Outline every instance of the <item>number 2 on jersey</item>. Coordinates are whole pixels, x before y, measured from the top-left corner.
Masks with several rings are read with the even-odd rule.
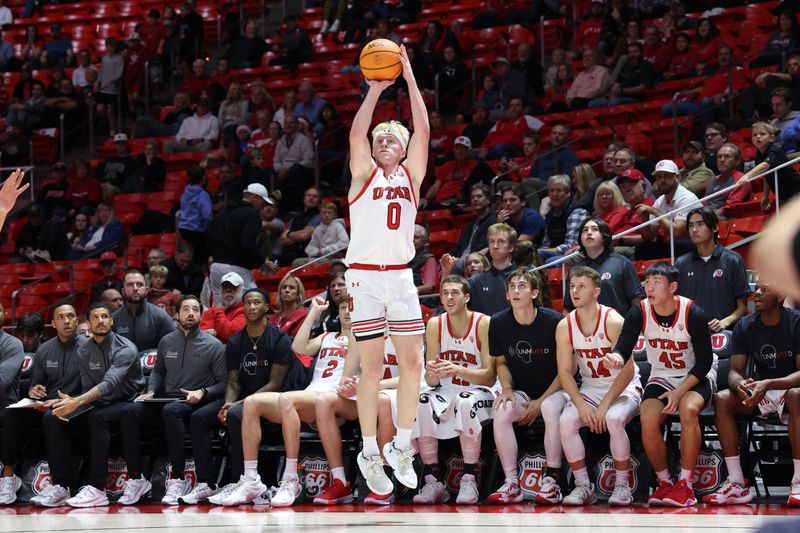
[[[390,202],[387,206],[387,227],[392,230],[396,230],[400,227],[401,211],[401,206],[399,202]]]
[[[340,361],[336,359],[332,359],[328,361],[326,369],[323,372],[321,376],[323,378],[328,378],[332,376],[334,371],[337,367]]]

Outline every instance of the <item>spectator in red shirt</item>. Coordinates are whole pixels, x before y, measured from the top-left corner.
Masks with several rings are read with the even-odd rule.
[[[196,59],[192,64],[192,74],[184,78],[176,90],[186,92],[198,96],[202,94],[209,84],[209,76],[205,73],[206,63],[203,59]]]
[[[429,153],[429,160],[433,161],[437,164],[441,164],[446,156],[448,155],[456,136],[454,131],[450,128],[444,126],[442,115],[437,111],[431,111],[429,116],[430,124]]]
[[[148,59],[154,59],[162,55],[167,32],[166,28],[160,20],[159,12],[155,9],[151,9],[148,14],[148,20],[139,26],[139,34],[144,46],[146,53]]]
[[[612,181],[603,181],[598,187],[595,193],[593,208],[594,215],[606,222],[611,230],[612,234],[618,233],[628,211],[618,186]]]
[[[307,315],[308,311],[303,305],[305,298],[305,293],[303,283],[298,277],[287,275],[279,282],[276,306],[277,310],[270,318],[270,323],[278,328],[292,338],[296,335]],[[303,361],[305,366],[307,366],[303,357],[297,356]]]
[[[576,33],[573,46],[574,50],[579,51],[586,47],[594,49],[599,47],[602,28],[603,26],[604,4],[601,0],[592,0],[587,16],[580,24]]]
[[[664,42],[660,29],[654,25],[649,25],[645,27],[643,34],[644,40],[642,52],[644,60],[649,61],[655,68],[657,72],[662,72],[666,71],[670,63],[672,52],[672,48],[671,43]]]
[[[644,185],[645,177],[638,169],[629,169],[616,179],[624,200],[629,207],[624,215],[618,222],[617,233],[627,230],[639,225],[645,221],[644,217],[638,213],[638,206],[643,205],[652,206],[655,201],[651,198],[647,197]],[[617,240],[617,246],[635,246],[639,244],[643,241],[642,236],[638,233],[629,234]],[[649,219],[649,215],[645,215]]]
[[[445,205],[452,205],[465,202],[465,189],[474,183],[491,180],[493,174],[492,170],[482,161],[469,158],[472,147],[471,140],[465,136],[459,136],[454,140],[453,149],[454,159],[446,162],[442,165],[436,168],[436,181],[428,190],[419,203],[419,208],[435,208]]]
[[[498,159],[504,157],[513,158],[520,152],[523,135],[531,129],[524,114],[522,98],[512,98],[506,111],[506,118],[497,121],[482,143],[479,155],[480,159]]]
[[[230,84],[237,80],[230,72],[228,59],[223,57],[218,60],[216,68],[213,74],[209,77],[208,81],[209,85],[218,84],[222,86],[227,90]]]
[[[741,154],[737,145],[730,143],[724,143],[716,152],[717,166],[720,173],[707,183],[705,190],[705,197],[739,182],[744,173],[736,170],[741,162]],[[749,200],[752,190],[749,181],[728,192],[704,201],[704,205],[713,210],[720,219],[732,218],[734,214],[733,210],[736,205]]]
[[[683,78],[688,77],[693,70],[696,63],[693,52],[690,47],[690,37],[685,33],[681,32],[675,38],[675,43],[671,58],[667,70],[662,73],[662,77],[667,80]]]
[[[696,64],[692,75],[707,75],[713,73],[718,64],[718,54],[720,49],[723,45],[719,31],[712,19],[705,18],[698,21],[697,31],[693,48],[694,50]]]
[[[127,41],[128,45],[124,53],[125,63],[124,74],[125,88],[127,91],[129,104],[135,106],[139,101],[144,91],[145,71],[145,64],[147,52],[145,48],[141,46],[140,34],[136,32],[132,32]]]
[[[72,210],[68,213],[69,217],[86,205],[94,207],[102,200],[102,189],[100,183],[91,175],[89,163],[84,160],[78,160],[75,164],[75,172],[77,179],[70,184],[66,196],[66,200],[71,204]]]
[[[243,309],[242,299],[243,289],[243,280],[240,275],[234,272],[230,272],[221,277],[221,302],[206,310],[201,317],[200,324],[200,329],[218,338],[224,345],[230,337],[244,328],[246,324],[246,319]]]

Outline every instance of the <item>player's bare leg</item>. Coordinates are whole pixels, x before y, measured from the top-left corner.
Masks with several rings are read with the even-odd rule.
[[[794,388],[787,390],[784,396],[785,407],[788,417],[788,432],[791,444],[794,469],[794,472],[790,489],[790,494],[786,504],[793,507],[800,506],[800,388]]]
[[[642,433],[642,443],[648,458],[658,478],[659,487],[653,494],[649,500],[650,505],[662,505],[661,496],[666,495],[666,492],[672,488],[673,484],[669,474],[667,462],[667,450],[662,429],[663,424],[667,417],[662,411],[666,405],[659,400],[650,398],[643,401],[640,408],[640,417]]]
[[[280,394],[279,405],[281,417],[281,424],[284,441],[286,461],[286,466],[280,484],[279,490],[271,500],[270,504],[275,507],[290,507],[300,495],[301,487],[297,473],[297,466],[300,444],[300,431],[302,422],[310,423],[315,420],[315,404],[317,393],[309,391],[293,391]]]

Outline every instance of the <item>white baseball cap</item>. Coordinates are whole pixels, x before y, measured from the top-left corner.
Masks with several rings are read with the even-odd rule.
[[[239,287],[243,285],[243,280],[241,276],[237,273],[233,272],[229,272],[222,277],[220,283],[222,284],[227,282],[236,287]]]
[[[676,164],[671,160],[666,159],[658,162],[656,165],[654,172],[658,172],[661,171],[670,173],[675,174],[679,174],[679,170]]]
[[[244,193],[248,193],[256,195],[261,197],[267,204],[274,205],[274,200],[270,197],[266,187],[259,183],[250,183],[244,191]]]
[[[454,146],[456,145],[460,145],[464,146],[468,149],[472,149],[472,143],[469,137],[465,136],[458,136],[454,141]]]
[[[126,134],[124,133],[118,133],[114,135],[113,140],[114,143],[122,143],[122,142],[126,143],[128,142],[128,138]]]

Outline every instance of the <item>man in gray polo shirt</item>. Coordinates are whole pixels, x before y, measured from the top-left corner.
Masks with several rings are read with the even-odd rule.
[[[113,313],[113,331],[134,343],[139,352],[146,350],[156,349],[161,338],[176,330],[173,321],[162,309],[147,301],[145,297],[147,290],[143,274],[137,270],[129,270],[124,277],[123,290],[124,305]]]
[[[743,259],[739,254],[724,247],[717,243],[719,224],[717,216],[710,208],[695,208],[689,212],[687,218],[689,235],[695,245],[695,249],[676,259],[675,266],[679,271],[678,294],[694,301],[704,310],[709,318],[709,329],[713,332],[719,332],[726,329],[732,329],[736,322],[746,314],[747,300],[751,292]]]

